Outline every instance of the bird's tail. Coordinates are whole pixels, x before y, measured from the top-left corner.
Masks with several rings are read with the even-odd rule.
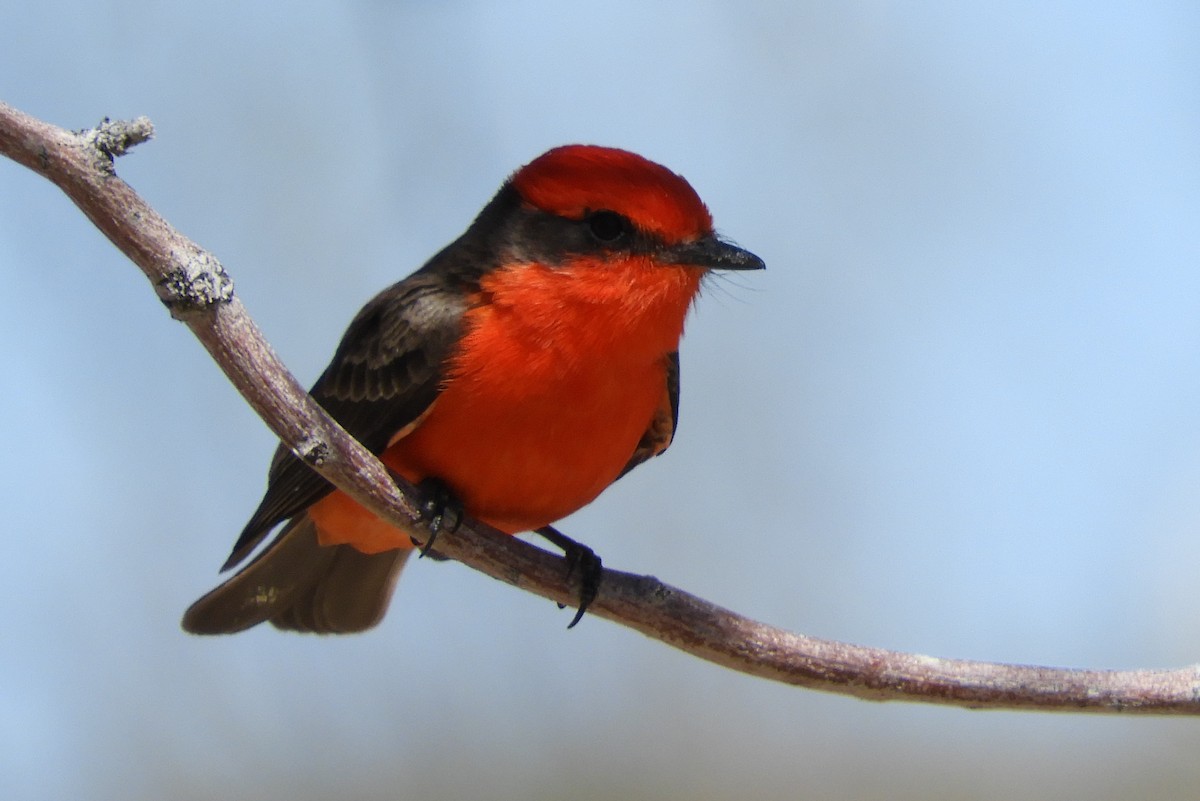
[[[405,548],[367,555],[348,545],[320,546],[315,526],[305,513],[289,521],[274,541],[235,575],[196,601],[185,613],[181,627],[194,634],[224,634],[242,631],[267,620],[280,629],[318,633],[352,633],[371,628],[383,618],[402,568],[412,549]]]

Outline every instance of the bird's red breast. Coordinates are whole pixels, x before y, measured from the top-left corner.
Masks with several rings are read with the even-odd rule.
[[[666,355],[677,349],[686,313],[699,287],[700,271],[659,265],[646,258],[609,260],[600,265],[587,261],[553,269],[530,263],[499,270],[482,280],[482,293],[467,315],[466,332],[448,367],[446,385],[426,417],[410,432],[395,440],[382,455],[383,462],[413,482],[434,475],[446,483],[472,515],[508,533],[537,529],[588,504],[621,473],[656,410],[666,402]],[[324,544],[350,543],[366,553],[411,545],[407,535],[383,523],[338,491],[309,509]]]

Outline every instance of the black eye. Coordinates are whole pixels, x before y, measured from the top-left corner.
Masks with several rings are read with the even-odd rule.
[[[589,230],[594,237],[601,242],[608,243],[616,242],[629,234],[631,230],[631,224],[626,218],[615,212],[604,210],[591,213],[586,219]]]

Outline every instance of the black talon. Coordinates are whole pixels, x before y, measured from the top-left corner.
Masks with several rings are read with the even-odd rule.
[[[567,628],[573,628],[582,618],[587,609],[597,596],[603,572],[601,558],[590,548],[568,537],[552,526],[544,526],[535,532],[563,551],[567,564],[567,577],[568,581],[578,572],[580,579],[580,590],[577,611]],[[559,608],[564,608],[564,604],[559,604]]]
[[[414,538],[413,543],[419,550],[419,557],[423,558],[427,555],[435,559],[442,559],[440,555],[430,552],[440,532],[446,531],[453,533],[461,523],[464,515],[462,504],[446,484],[439,479],[430,477],[423,480],[417,486],[423,493],[425,498],[421,506],[422,517],[427,523],[428,537],[424,543],[418,543]]]

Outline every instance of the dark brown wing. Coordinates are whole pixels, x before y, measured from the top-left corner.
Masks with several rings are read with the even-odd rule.
[[[443,378],[443,366],[460,335],[462,317],[469,301],[468,292],[453,284],[446,272],[425,268],[379,294],[362,309],[349,326],[332,361],[310,391],[315,400],[354,437],[375,454],[381,453],[395,434],[418,419],[439,394]],[[241,562],[274,527],[327,495],[334,488],[285,447],[280,445],[271,464],[265,496],[240,535],[223,570]]]
[[[355,316],[331,363],[310,391],[313,396],[346,430],[374,453],[381,453],[395,434],[418,419],[441,391],[443,365],[461,336],[462,317],[478,290],[481,277],[495,268],[501,255],[513,249],[505,234],[513,227],[510,219],[531,215],[516,192],[507,182],[464,234],[437,254],[415,273],[376,296]],[[275,525],[292,517],[332,491],[332,486],[282,446],[271,463],[266,495],[241,534],[223,570],[243,560]]]
[[[639,442],[637,448],[618,478],[623,476],[636,467],[651,458],[664,452],[672,442],[677,426],[680,389],[680,367],[678,351],[666,355],[666,378],[663,396],[654,416]]]

